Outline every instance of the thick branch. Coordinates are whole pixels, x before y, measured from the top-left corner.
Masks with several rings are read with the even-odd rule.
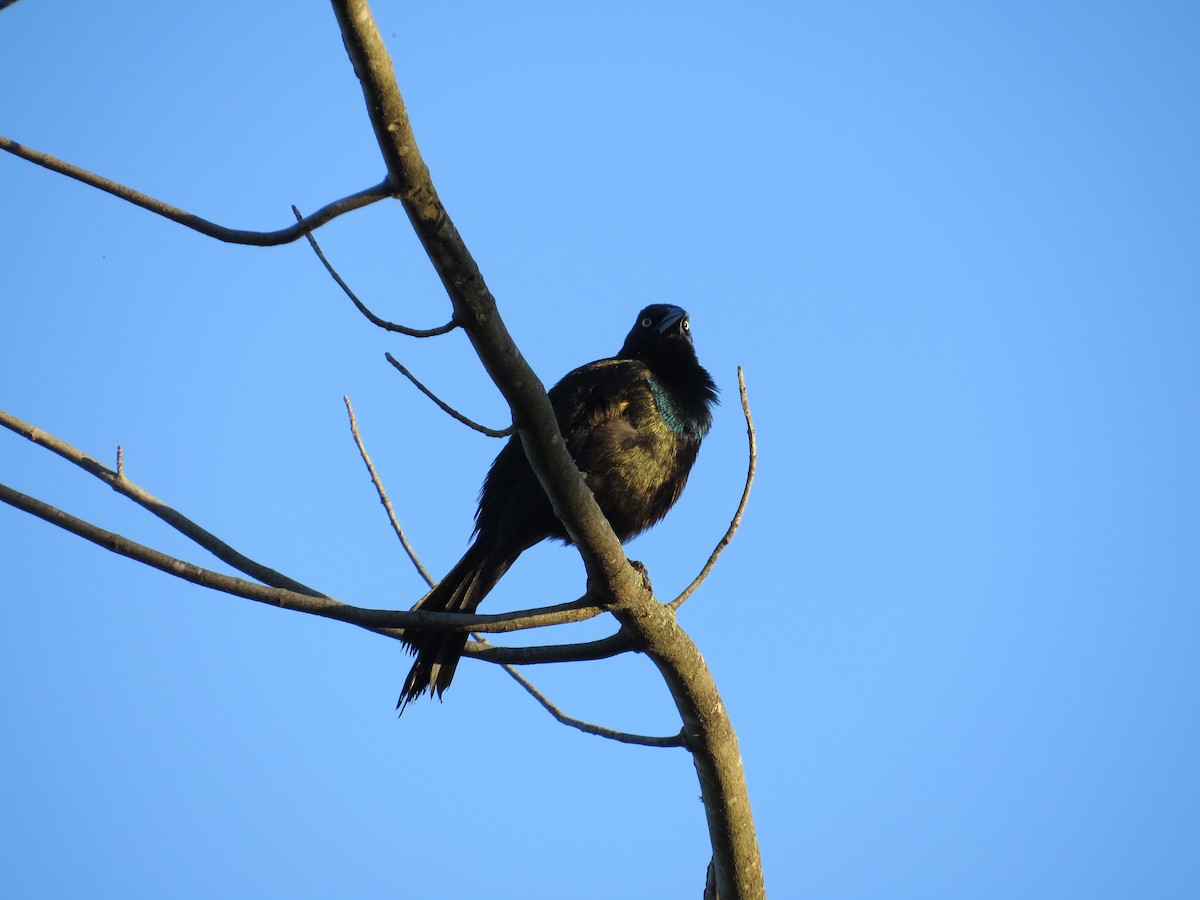
[[[365,0],[332,0],[344,42],[360,82],[369,115],[396,195],[401,199],[412,224],[452,302],[455,319],[466,332],[482,362],[510,406],[530,463],[538,476],[557,515],[580,550],[591,579],[599,579],[597,587],[605,593],[640,590],[640,578],[630,566],[616,538],[566,450],[544,387],[513,342],[474,260],[440,200],[416,144],[406,108],[395,79],[391,61]]]
[[[4,150],[57,173],[62,174],[105,192],[213,238],[230,243],[258,246],[274,246],[289,243],[343,214],[366,206],[388,197],[390,192],[386,182],[374,186],[328,204],[295,224],[276,231],[264,232],[227,228],[195,215],[150,196],[59,159],[51,155],[28,147],[1,135],[0,150]]]
[[[673,609],[655,602],[648,582],[631,565],[566,450],[545,390],[512,341],[476,264],[441,203],[418,150],[388,55],[365,0],[333,0],[333,4],[395,192],[401,198],[414,228],[451,299],[456,321],[464,328],[489,375],[508,401],[529,461],[559,518],[582,555],[589,578],[589,593],[613,605],[613,612],[647,649],[662,672],[683,719],[688,748],[692,751],[703,793],[713,847],[715,881],[723,900],[741,900],[766,896],[737,740],[710,675],[697,648],[675,622]]]

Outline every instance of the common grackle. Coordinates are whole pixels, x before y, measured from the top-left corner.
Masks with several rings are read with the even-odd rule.
[[[656,304],[644,308],[617,355],[573,370],[548,392],[566,446],[618,538],[624,542],[659,522],[679,498],[711,421],[716,388],[708,372],[697,362],[687,312],[674,305]],[[448,574],[414,606],[414,610],[473,612],[522,552],[549,537],[571,543],[528,462],[520,438],[514,434],[495,459],[481,489],[472,544]],[[407,630],[403,640],[417,653],[397,705],[400,711],[423,692],[442,694],[450,684],[467,639],[465,632]]]

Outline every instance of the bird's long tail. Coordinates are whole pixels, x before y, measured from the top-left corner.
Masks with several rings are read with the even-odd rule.
[[[510,566],[515,558],[491,560],[484,541],[476,540],[457,564],[433,589],[414,605],[413,610],[473,612]],[[423,631],[407,628],[403,640],[416,654],[416,659],[406,678],[397,706],[401,713],[414,699],[426,692],[440,697],[451,682],[467,641],[467,632],[439,631]]]

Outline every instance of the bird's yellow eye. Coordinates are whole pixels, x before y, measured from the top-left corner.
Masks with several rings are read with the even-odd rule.
[[[690,330],[690,324],[688,318],[683,318],[681,325],[682,330],[686,332]]]
[[[641,324],[644,327],[650,327],[652,324],[652,320],[649,316],[642,319]]]

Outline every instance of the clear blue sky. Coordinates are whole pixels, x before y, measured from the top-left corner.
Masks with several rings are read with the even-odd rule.
[[[683,500],[664,525],[629,546],[666,597],[688,582],[724,529],[741,490],[746,452],[734,371],[744,364],[759,432],[760,474],[742,532],[681,618],[712,667],[740,736],[770,891],[775,898],[1198,898],[1200,881],[1200,7],[1189,3],[378,4],[376,10],[434,178],[531,363],[548,384],[575,365],[614,353],[641,305],[668,300],[691,310],[698,349],[726,398]],[[12,897],[698,897],[709,850],[694,771],[683,751],[622,747],[559,727],[495,667],[466,663],[446,701],[392,715],[407,661],[396,644],[355,629],[212,594],[133,565],[6,507],[0,509],[6,619],[0,633],[1,892]],[[425,563],[442,574],[465,547],[478,485],[498,445],[447,420],[383,361],[389,350],[470,416],[503,426],[506,412],[460,335],[422,343],[380,334],[356,314],[303,245],[264,250],[224,245],[7,156],[0,160],[0,405],[111,463],[120,443],[130,477],[254,557],[350,603],[406,609],[423,587],[395,544],[345,427],[344,393]],[[325,3],[23,2],[0,13],[0,132],[231,226],[267,229],[379,180],[383,166],[330,10]],[[445,322],[449,307],[397,204],[381,204],[322,230],[325,251],[379,314],[420,327]],[[9,434],[0,434],[1,480],[104,526],[205,565],[213,561],[85,474]],[[618,728],[668,734],[678,727],[666,691],[644,658],[530,672],[569,713]],[[566,601],[582,591],[575,553],[550,545],[527,554],[487,602],[489,611]],[[598,636],[599,624],[557,638]]]

